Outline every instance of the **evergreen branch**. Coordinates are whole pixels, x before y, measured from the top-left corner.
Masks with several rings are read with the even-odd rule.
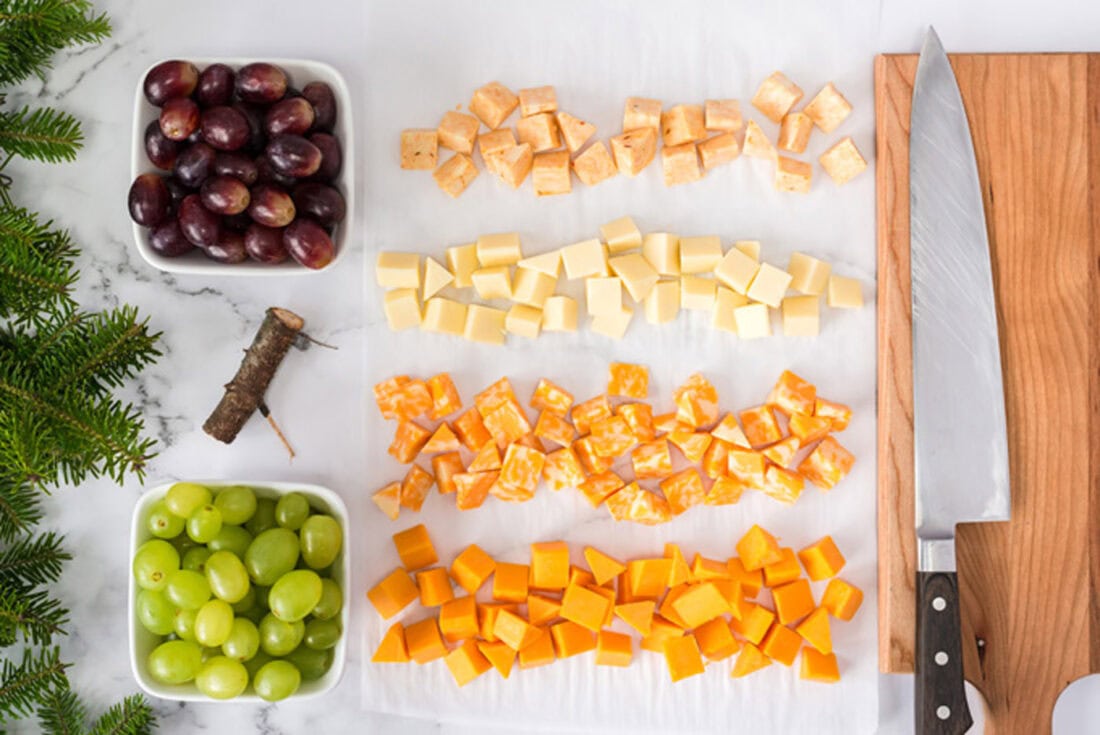
[[[63,562],[71,560],[72,556],[62,548],[63,537],[51,532],[45,534],[19,539],[0,552],[0,587],[5,586],[15,589],[29,589],[57,581],[61,572]]]
[[[84,706],[69,686],[54,689],[43,698],[37,712],[38,718],[43,731],[47,735],[82,735],[84,731],[84,724],[86,715]]]
[[[37,216],[22,208],[0,207],[0,317],[10,317],[19,321],[29,321],[70,301],[70,291],[78,276],[74,258],[78,253],[67,232],[52,230],[52,222],[39,223]]]
[[[83,137],[79,121],[71,115],[47,107],[33,109],[25,107],[20,110],[0,113],[0,150],[28,159],[53,163],[73,161],[83,144]]]
[[[127,697],[113,706],[97,720],[88,735],[149,735],[157,727],[152,709],[142,695],[138,694]]]
[[[34,644],[43,645],[49,644],[54,635],[65,634],[62,628],[68,621],[68,610],[62,607],[58,600],[50,598],[45,590],[30,592],[17,588],[0,585],[0,647],[12,645],[20,634]]]
[[[61,662],[59,650],[56,646],[41,650],[36,653],[31,649],[25,649],[20,664],[4,658],[0,665],[0,723],[32,714],[36,704],[49,694],[51,690],[67,686],[67,679],[65,675],[67,664]]]
[[[56,457],[52,448],[47,444],[50,434],[44,418],[36,416],[21,416],[0,412],[0,463],[0,482],[7,482],[16,485],[38,486],[43,478],[55,474]]]
[[[28,532],[29,528],[39,522],[42,516],[39,498],[40,490],[26,482],[18,483],[0,479],[0,541],[8,542],[17,537]]]
[[[52,56],[58,51],[71,45],[101,42],[111,31],[106,14],[92,15],[92,4],[86,0],[0,0],[0,84],[6,85],[16,83],[32,75],[42,78],[52,66]]]
[[[46,369],[61,377],[57,388],[78,387],[96,394],[105,394],[108,388],[118,387],[161,354],[154,346],[160,334],[149,335],[147,320],[138,321],[137,309],[128,305],[117,309],[96,313],[85,319],[65,320],[64,324],[72,323],[67,339],[56,343]]]

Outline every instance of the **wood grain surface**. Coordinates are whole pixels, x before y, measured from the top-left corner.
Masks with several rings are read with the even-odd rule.
[[[1024,55],[955,55],[951,58],[969,116],[982,185],[991,248],[1001,336],[1012,487],[1012,522],[960,525],[957,546],[965,676],[981,690],[989,707],[990,733],[1049,733],[1054,704],[1061,691],[1075,679],[1100,670],[1100,153],[1100,54],[1028,54]],[[915,547],[913,516],[912,386],[909,268],[908,131],[916,56],[883,55],[875,60],[877,147],[879,393],[879,568],[880,668],[885,672],[913,671]]]

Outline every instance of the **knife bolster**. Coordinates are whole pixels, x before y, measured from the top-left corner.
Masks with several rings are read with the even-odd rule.
[[[947,538],[921,538],[918,528],[918,552],[917,567],[918,571],[933,572],[931,571],[956,572],[955,540],[954,536]]]

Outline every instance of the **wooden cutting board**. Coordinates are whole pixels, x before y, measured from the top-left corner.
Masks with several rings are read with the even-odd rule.
[[[1012,486],[1012,519],[1009,523],[960,525],[957,544],[965,673],[986,699],[995,733],[1049,733],[1054,702],[1069,682],[1100,670],[1100,54],[952,55],[951,59],[969,116],[985,202],[1001,335]],[[912,384],[909,265],[908,130],[917,56],[884,55],[876,58],[878,265],[879,572],[880,668],[885,672],[913,671],[915,535],[913,521]]]

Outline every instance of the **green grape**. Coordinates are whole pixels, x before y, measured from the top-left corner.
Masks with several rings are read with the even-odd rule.
[[[183,519],[189,518],[195,510],[211,502],[211,493],[209,489],[201,485],[185,482],[178,482],[171,486],[165,496],[164,501],[171,512]]]
[[[156,635],[167,635],[173,631],[173,624],[176,608],[166,597],[163,592],[144,589],[137,595],[136,608],[138,619],[145,628]]]
[[[229,636],[222,645],[222,652],[228,657],[240,661],[246,661],[253,657],[259,649],[260,638],[257,626],[251,621],[245,618],[237,617],[233,621]]]
[[[322,620],[328,620],[338,615],[342,609],[343,597],[341,588],[335,581],[329,578],[322,578],[322,593],[321,598],[311,613],[313,617]]]
[[[174,572],[169,576],[165,591],[167,597],[175,606],[183,609],[194,610],[199,608],[210,599],[211,593],[210,586],[205,576],[196,571],[180,569]]]
[[[279,619],[290,622],[301,620],[311,612],[320,600],[322,592],[321,577],[311,570],[294,570],[280,577],[271,588],[268,598],[268,603],[273,614]]]
[[[252,536],[244,527],[233,525],[223,525],[217,535],[207,543],[207,547],[212,551],[226,550],[243,559],[248,547],[252,541]]]
[[[201,574],[205,573],[205,562],[212,553],[208,548],[200,546],[195,546],[187,551],[184,555],[181,565],[183,569],[194,571]]]
[[[258,650],[256,654],[246,661],[242,662],[248,673],[250,680],[254,680],[255,675],[258,670],[267,663],[275,659],[262,650]]]
[[[269,610],[269,604],[268,600],[270,591],[270,586],[254,584],[252,588],[255,590],[256,596],[256,606],[265,610],[265,611]]]
[[[219,647],[229,638],[234,618],[233,612],[229,604],[222,600],[213,599],[205,603],[199,609],[195,621],[194,631],[197,642],[204,646],[211,647]]]
[[[188,536],[193,540],[199,543],[207,543],[216,537],[222,526],[221,512],[211,504],[207,504],[194,511],[187,519],[186,528]]]
[[[184,520],[171,512],[166,503],[162,500],[152,506],[147,522],[147,527],[150,533],[157,538],[170,539],[180,535],[184,528]]]
[[[254,583],[267,586],[271,585],[280,577],[294,568],[299,556],[299,542],[295,532],[282,528],[274,528],[264,531],[255,537],[245,554],[245,564]]]
[[[214,552],[207,560],[205,566],[205,574],[211,590],[215,596],[229,603],[236,603],[243,599],[250,588],[249,576],[241,560],[231,552],[222,550]]]
[[[275,509],[275,519],[279,526],[294,531],[298,531],[309,516],[310,512],[309,502],[302,493],[292,492],[284,495],[278,500]]]
[[[341,635],[341,630],[339,622],[335,620],[312,620],[306,624],[303,640],[303,643],[310,648],[321,650],[332,648],[338,643]]]
[[[204,664],[212,659],[223,655],[221,651],[220,647],[202,647],[202,663]]]
[[[256,672],[253,683],[254,690],[263,700],[271,702],[284,699],[297,691],[301,681],[301,675],[298,669],[291,663],[284,660],[275,660],[266,664]]]
[[[243,664],[225,656],[215,656],[202,665],[195,679],[196,687],[205,695],[213,699],[231,699],[241,694],[248,686],[248,673]]]
[[[254,536],[258,535],[269,528],[274,528],[277,524],[275,520],[275,509],[276,505],[275,501],[269,498],[258,498],[256,509],[251,519],[245,524],[245,528]]]
[[[165,540],[155,539],[146,542],[139,547],[135,554],[133,562],[133,573],[140,588],[160,591],[164,589],[169,575],[179,568],[180,558],[177,549]]]
[[[321,678],[330,669],[334,659],[334,649],[318,650],[312,649],[304,645],[301,645],[293,651],[285,656],[285,660],[294,664],[301,674],[304,681],[314,681]]]
[[[260,643],[262,650],[272,656],[283,656],[294,650],[303,641],[305,624],[301,621],[291,622],[285,622],[268,613],[261,620],[259,625]]]
[[[301,555],[312,569],[322,569],[332,564],[335,560],[340,551],[342,543],[342,531],[339,524],[333,517],[326,515],[315,515],[307,518],[300,531]]]
[[[230,604],[236,615],[241,615],[256,607],[256,595],[254,587],[250,585],[244,597],[240,600]]]
[[[175,640],[159,644],[147,657],[147,667],[152,678],[162,684],[183,684],[195,678],[202,665],[202,650],[196,643],[182,640]]]
[[[222,489],[215,498],[214,504],[222,514],[223,522],[227,524],[238,525],[243,524],[249,520],[256,511],[257,505],[255,494],[250,488],[242,486],[233,486]]]
[[[186,610],[181,608],[176,611],[173,622],[174,630],[175,634],[181,639],[187,641],[195,641],[194,628],[195,621],[197,614],[197,610]]]

